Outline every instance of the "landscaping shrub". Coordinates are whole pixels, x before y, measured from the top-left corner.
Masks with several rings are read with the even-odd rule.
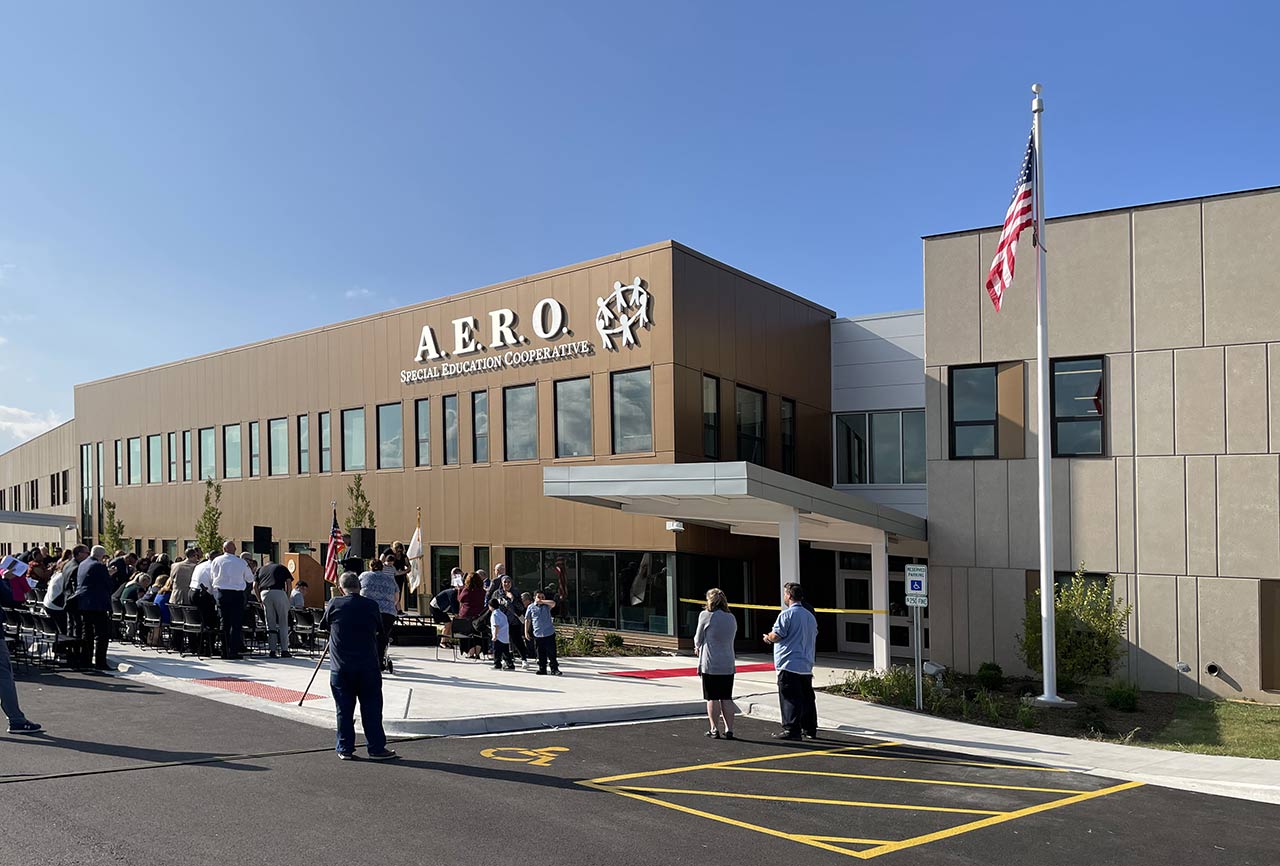
[[[613,633],[609,633],[604,636],[603,641],[605,647],[611,649],[621,649],[624,645],[624,638],[619,634]]]
[[[1017,713],[1017,720],[1020,726],[1027,729],[1035,727],[1038,723],[1038,713],[1035,707],[1027,703],[1022,703],[1019,707]]]
[[[982,688],[992,691],[999,691],[1003,688],[1004,680],[1002,667],[994,662],[985,662],[977,669],[976,680]]]
[[[873,671],[862,674],[850,673],[847,677],[843,688],[848,692],[887,704],[899,706],[914,706],[915,698],[915,681],[913,668],[905,666],[896,666],[883,671]],[[927,691],[931,690],[931,683],[926,680],[925,686]]]
[[[1054,607],[1059,686],[1063,689],[1110,674],[1115,663],[1121,656],[1132,604],[1121,606],[1114,604],[1114,578],[1109,576],[1103,581],[1085,578],[1082,562],[1073,579],[1056,589]],[[1042,667],[1040,600],[1038,591],[1027,600],[1023,633],[1018,636],[1020,658],[1033,670],[1040,671]]]
[[[588,656],[592,654],[595,646],[597,630],[591,622],[585,622],[575,628],[569,640],[569,655],[576,656]]]
[[[1124,683],[1117,683],[1108,687],[1104,695],[1105,702],[1108,707],[1125,712],[1133,712],[1137,711],[1138,691],[1135,685]]]

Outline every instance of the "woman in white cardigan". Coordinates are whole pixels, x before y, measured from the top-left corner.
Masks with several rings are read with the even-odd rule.
[[[734,739],[733,724],[735,707],[732,698],[735,671],[734,642],[737,630],[737,619],[729,612],[727,598],[722,590],[715,588],[706,591],[706,609],[700,613],[694,637],[694,646],[699,658],[699,669],[710,727],[705,736],[716,739]],[[718,725],[718,721],[723,721],[723,734]]]

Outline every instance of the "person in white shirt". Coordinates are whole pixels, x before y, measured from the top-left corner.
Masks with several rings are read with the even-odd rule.
[[[306,607],[304,591],[308,585],[305,581],[298,581],[295,585],[290,595],[290,604],[292,608],[298,609],[302,609]]]
[[[207,590],[212,591],[212,578],[211,574],[212,564],[217,555],[216,552],[211,551],[204,560],[197,564],[192,574],[190,585],[190,589],[193,594],[201,585]]]
[[[223,546],[224,553],[213,561],[211,567],[212,587],[217,598],[221,625],[222,646],[221,658],[237,660],[241,659],[243,646],[242,626],[246,601],[245,592],[253,584],[254,576],[248,564],[236,554],[236,544],[228,540]]]

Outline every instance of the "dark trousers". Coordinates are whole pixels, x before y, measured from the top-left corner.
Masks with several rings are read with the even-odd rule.
[[[108,611],[80,611],[80,618],[86,655],[92,650],[92,659],[87,659],[94,667],[103,668],[107,667],[107,647],[112,628]]]
[[[360,709],[362,724],[370,754],[386,750],[386,738],[382,722],[383,699],[381,675],[378,670],[366,671],[332,671],[330,677],[330,684],[336,708],[337,722],[336,751],[341,754],[352,753],[355,747],[354,713],[358,701]]]
[[[396,615],[383,613],[382,615],[383,627],[383,633],[379,640],[379,657],[381,666],[385,669],[386,655],[388,646],[391,641],[392,631],[397,619]]]
[[[493,650],[494,668],[499,669],[504,666],[504,659],[507,667],[513,667],[513,660],[510,644],[499,641],[495,639],[492,643]]]
[[[558,664],[555,634],[544,637],[535,637],[539,672],[546,672],[549,664],[551,671],[559,671]]]
[[[813,678],[811,674],[799,674],[784,670],[780,670],[777,675],[782,724],[783,729],[794,736],[802,733],[815,734],[818,726],[815,695],[813,688]]]
[[[451,619],[448,613],[439,609],[434,607],[429,608],[433,623],[438,624],[445,624],[450,623]]]
[[[515,622],[510,624],[511,647],[514,647],[515,653],[519,655],[523,662],[527,662],[530,656],[530,652],[521,630],[522,623]]]
[[[241,654],[243,648],[242,637],[242,629],[245,607],[245,592],[241,590],[224,590],[219,591],[218,606],[221,621],[222,657]]]
[[[66,610],[54,610],[45,608],[58,633],[62,635],[71,636],[68,627],[68,616]]]

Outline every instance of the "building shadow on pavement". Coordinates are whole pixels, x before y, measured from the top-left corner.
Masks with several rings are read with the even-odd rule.
[[[128,759],[148,764],[195,764],[204,763],[218,768],[251,771],[265,771],[270,768],[222,760],[235,756],[217,753],[178,750],[174,751],[146,747],[81,740],[41,733],[29,736],[24,742],[29,745],[64,750],[76,753]],[[137,769],[137,767],[118,767],[94,768],[83,772],[104,772]]]

